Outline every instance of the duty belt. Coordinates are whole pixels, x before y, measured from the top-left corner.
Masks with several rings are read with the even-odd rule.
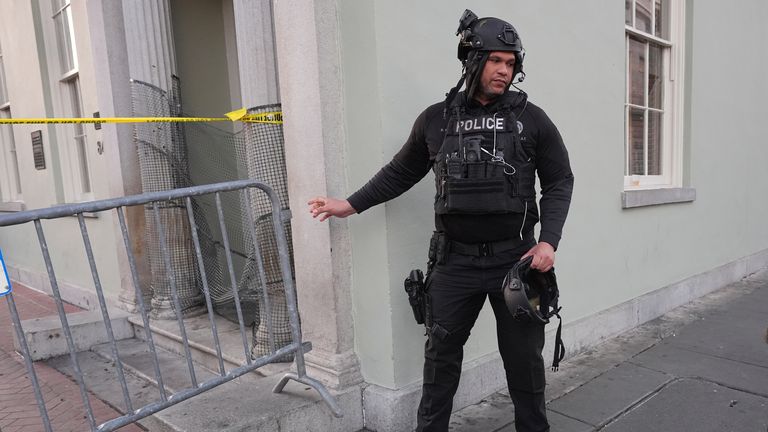
[[[464,255],[477,256],[483,257],[490,256],[512,250],[531,240],[532,239],[526,239],[522,240],[517,238],[494,242],[474,243],[464,243],[452,240],[448,240],[449,251]]]

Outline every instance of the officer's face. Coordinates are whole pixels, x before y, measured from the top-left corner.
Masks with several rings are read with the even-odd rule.
[[[480,90],[477,95],[477,99],[484,104],[489,102],[505,92],[512,80],[515,63],[515,55],[511,52],[494,51],[490,53],[483,70],[480,81]]]

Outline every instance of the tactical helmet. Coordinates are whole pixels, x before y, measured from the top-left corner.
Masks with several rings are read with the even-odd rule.
[[[552,370],[557,371],[565,353],[565,347],[562,337],[562,320],[559,314],[560,308],[558,304],[559,292],[553,268],[543,273],[529,268],[534,257],[530,256],[522,260],[518,261],[508,273],[504,280],[502,287],[505,302],[514,319],[519,321],[539,323],[543,325],[549,323],[549,317],[557,316],[559,321],[556,333],[553,354]]]
[[[513,26],[509,23],[500,19],[492,17],[478,18],[471,10],[467,9],[462,16],[456,35],[460,36],[457,55],[458,59],[470,70],[469,63],[480,60],[479,54],[486,54],[493,51],[513,52],[515,56],[515,63],[512,80],[519,74],[523,74],[519,78],[521,82],[525,74],[522,70],[525,53],[519,35]]]
[[[555,276],[554,269],[543,273],[529,268],[534,257],[530,256],[517,262],[508,273],[502,285],[503,293],[506,304],[510,312],[516,320],[528,322],[536,322],[544,324],[549,323],[549,318],[559,313],[558,301],[559,293]]]

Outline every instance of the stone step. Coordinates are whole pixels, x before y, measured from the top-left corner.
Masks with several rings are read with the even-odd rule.
[[[184,318],[184,324],[189,343],[190,351],[193,361],[213,371],[220,371],[220,366],[216,351],[209,318],[207,314]],[[246,353],[238,324],[220,316],[216,315],[215,320],[225,370],[229,370],[246,364]],[[185,356],[184,347],[178,322],[174,320],[158,320],[152,319],[149,324],[155,345],[180,355]],[[291,363],[273,363],[259,368],[256,372],[264,376],[288,372]],[[143,321],[139,315],[133,315],[128,318],[128,322],[133,326],[136,337],[146,341],[146,334]],[[246,344],[250,350],[251,342],[251,328],[245,328]]]
[[[148,430],[161,432],[224,431],[280,431],[284,432],[313,431],[357,431],[356,425],[362,424],[360,404],[360,388],[356,386],[342,393],[334,395],[344,414],[344,418],[335,418],[318,393],[309,386],[289,380],[282,393],[276,394],[271,391],[283,375],[264,376],[254,373],[248,373],[137,422]],[[146,342],[138,339],[128,339],[117,344],[134,410],[146,405],[161,401],[160,392],[155,379],[154,367]],[[110,344],[96,346],[93,350],[78,353],[79,366],[83,372],[85,382],[90,392],[122,412],[127,412]],[[162,348],[156,348],[164,384],[168,395],[191,387],[186,359]],[[50,359],[46,363],[69,376],[73,376],[69,355]],[[198,384],[218,374],[204,367],[194,364]]]
[[[146,342],[134,338],[120,341],[117,345],[131,402],[130,408],[134,410],[161,400],[161,394],[155,378],[154,366]],[[85,384],[89,391],[98,398],[108,403],[122,414],[128,412],[117,370],[116,364],[113,358],[111,344],[101,344],[93,347],[91,351],[82,351],[77,354],[79,367],[83,374]],[[182,357],[161,348],[156,348],[157,355],[167,397],[175,392],[191,386],[186,362]],[[66,355],[50,359],[46,363],[50,366],[69,376],[74,377],[70,356]],[[162,419],[153,415],[138,421],[140,425],[152,431],[174,431]],[[214,373],[196,364],[195,373],[199,380],[209,379]]]
[[[146,341],[134,338],[117,342],[119,356],[124,368],[133,374],[157,387],[158,385],[153,358],[148,345]],[[160,374],[164,387],[169,394],[177,392],[184,389],[193,387],[189,368],[185,358],[177,354],[156,346]],[[216,376],[217,373],[198,363],[193,362],[192,365],[197,383],[204,382]],[[91,351],[109,361],[114,361],[111,344],[107,343],[92,347]]]
[[[67,342],[58,314],[21,321],[21,326],[29,349],[31,360],[36,361],[63,355],[69,352]],[[88,350],[91,346],[109,341],[102,315],[100,311],[84,311],[67,314],[67,320],[72,336],[76,351]],[[129,313],[118,309],[110,309],[109,314],[113,334],[116,340],[134,338],[134,327],[128,323]],[[14,331],[14,346],[17,351],[21,351],[19,341]]]

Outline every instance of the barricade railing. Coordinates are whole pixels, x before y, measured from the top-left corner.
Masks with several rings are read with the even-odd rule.
[[[297,372],[285,374],[273,389],[275,393],[281,392],[289,380],[294,380],[314,388],[328,405],[335,416],[341,417],[341,412],[334,398],[322,384],[306,374],[304,353],[312,349],[310,342],[303,342],[297,306],[297,299],[284,224],[291,218],[289,209],[282,209],[277,195],[269,186],[256,180],[240,180],[229,182],[148,193],[126,197],[57,206],[50,208],[0,215],[0,228],[32,222],[35,227],[52,292],[69,352],[74,378],[78,386],[89,424],[93,431],[113,431],[211,389],[288,355],[293,354]],[[251,202],[252,189],[259,189],[267,195],[272,205],[272,217],[293,342],[278,349],[271,343],[269,354],[256,358],[252,357],[238,295],[238,290],[221,200],[221,193],[232,192],[239,193],[246,203]],[[122,392],[124,415],[97,425],[64,306],[41,220],[62,218],[77,216],[86,254]],[[136,304],[146,331],[146,341],[151,356],[160,399],[138,408],[134,407],[113,330],[84,215],[113,210],[117,214],[134,287]],[[169,395],[164,385],[157,352],[150,327],[149,317],[139,281],[136,259],[132,249],[131,235],[128,231],[124,207],[143,206],[149,208],[158,226],[163,258],[170,285],[185,357],[192,387]],[[185,206],[198,265],[219,368],[217,376],[201,383],[197,379],[176,288],[175,276],[167,249],[165,233],[158,208],[161,203],[175,203]],[[245,364],[226,372],[207,280],[195,216],[192,210],[192,197],[215,194],[216,213],[218,217],[229,275],[245,357]],[[13,324],[46,432],[52,432],[52,427],[12,292],[7,297]],[[248,218],[247,229],[252,239],[264,303],[269,304],[264,274],[264,265],[257,241],[256,229],[250,205],[244,205]],[[267,322],[269,339],[273,340],[273,330],[269,318]]]

